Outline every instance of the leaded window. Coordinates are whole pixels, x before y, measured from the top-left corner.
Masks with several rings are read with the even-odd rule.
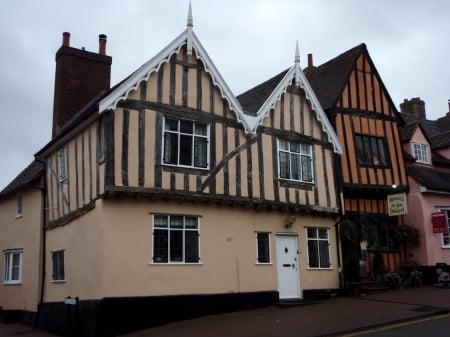
[[[320,269],[325,268],[327,269],[331,267],[330,258],[330,252],[329,245],[330,247],[329,236],[329,228],[322,228],[308,227],[307,230],[308,261],[308,268],[318,268]]]
[[[384,138],[380,137],[365,135],[355,135],[355,140],[357,156],[359,165],[370,166],[389,166],[390,164],[389,156]]]
[[[312,145],[278,139],[278,154],[279,174],[280,178],[289,180],[312,183],[314,179],[312,163]]]
[[[262,264],[267,263],[271,263],[270,250],[270,233],[262,232],[258,233],[257,234],[257,263],[261,263]]]
[[[163,164],[186,167],[199,168],[208,168],[209,154],[208,156],[209,138],[209,126],[205,123],[168,118],[164,118],[163,146]]]
[[[153,217],[153,263],[199,263],[199,216],[169,215],[155,214]]]

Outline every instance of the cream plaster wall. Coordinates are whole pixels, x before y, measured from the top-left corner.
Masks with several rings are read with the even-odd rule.
[[[0,250],[2,253],[0,264],[2,272],[2,283],[0,286],[0,306],[5,310],[23,310],[32,312],[36,312],[40,294],[41,267],[42,217],[42,194],[40,190],[36,189],[27,189],[0,201]],[[9,249],[23,249],[22,265],[21,284],[3,284],[4,256],[3,251]],[[22,194],[22,217],[16,218],[16,197]]]
[[[141,296],[183,294],[204,294],[234,292],[277,290],[276,247],[276,233],[283,232],[298,233],[301,283],[304,289],[339,288],[334,223],[332,219],[321,217],[298,216],[295,224],[287,231],[284,226],[287,215],[277,212],[261,212],[201,204],[161,202],[156,201],[123,199],[123,200],[103,200],[103,221],[104,245],[102,254],[105,258],[102,264],[101,297],[116,296]],[[164,265],[152,263],[152,213],[195,215],[200,216],[200,263],[187,265]],[[324,271],[308,270],[307,265],[306,231],[305,226],[321,226],[330,228],[331,250],[333,269]],[[256,231],[271,232],[271,256],[273,265],[256,265]]]
[[[95,208],[83,216],[76,219],[66,225],[47,230],[46,265],[45,302],[62,301],[68,296],[74,297],[78,296],[81,300],[94,299],[100,298],[102,289],[101,279],[104,257],[102,254],[102,248],[104,240],[102,229],[100,225],[101,201],[97,201]],[[65,277],[65,282],[52,282],[52,259],[51,252],[64,249]]]

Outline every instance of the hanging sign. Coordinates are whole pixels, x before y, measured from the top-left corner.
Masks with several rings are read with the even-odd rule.
[[[407,210],[406,193],[398,193],[396,194],[388,195],[387,198],[388,205],[389,211],[389,216],[395,216],[400,215],[407,214]]]
[[[446,212],[436,212],[431,214],[432,225],[433,229],[433,233],[448,233],[447,219]]]

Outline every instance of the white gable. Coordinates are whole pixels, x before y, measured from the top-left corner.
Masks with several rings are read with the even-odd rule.
[[[132,74],[116,88],[100,101],[99,108],[100,113],[110,109],[115,109],[119,101],[126,99],[131,91],[136,90],[142,81],[147,81],[152,73],[157,72],[164,63],[168,63],[172,55],[179,53],[182,47],[186,45],[188,54],[194,49],[198,58],[203,62],[205,69],[210,75],[214,84],[220,90],[222,98],[228,102],[231,110],[235,113],[237,119],[244,127],[247,134],[254,134],[259,126],[287,89],[294,79],[297,86],[304,90],[306,97],[309,101],[317,119],[322,126],[323,131],[327,134],[329,140],[333,145],[335,153],[341,154],[342,150],[336,134],[328,120],[316,96],[313,91],[300,66],[297,45],[295,63],[287,73],[259,110],[256,115],[251,115],[245,114],[240,104],[224,80],[192,29],[192,20],[191,11],[189,11],[188,22],[188,27],[182,33],[160,52],[154,57],[148,61]]]

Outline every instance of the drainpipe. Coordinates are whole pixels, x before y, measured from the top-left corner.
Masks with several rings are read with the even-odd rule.
[[[41,190],[43,199],[42,220],[42,254],[41,269],[42,267],[41,274],[41,283],[39,299],[36,318],[35,322],[35,326],[38,327],[39,325],[40,315],[42,310],[42,306],[44,302],[45,279],[46,277],[46,230],[48,206],[47,199],[47,161],[37,156],[35,156],[35,160],[40,163],[44,164],[44,186]]]

